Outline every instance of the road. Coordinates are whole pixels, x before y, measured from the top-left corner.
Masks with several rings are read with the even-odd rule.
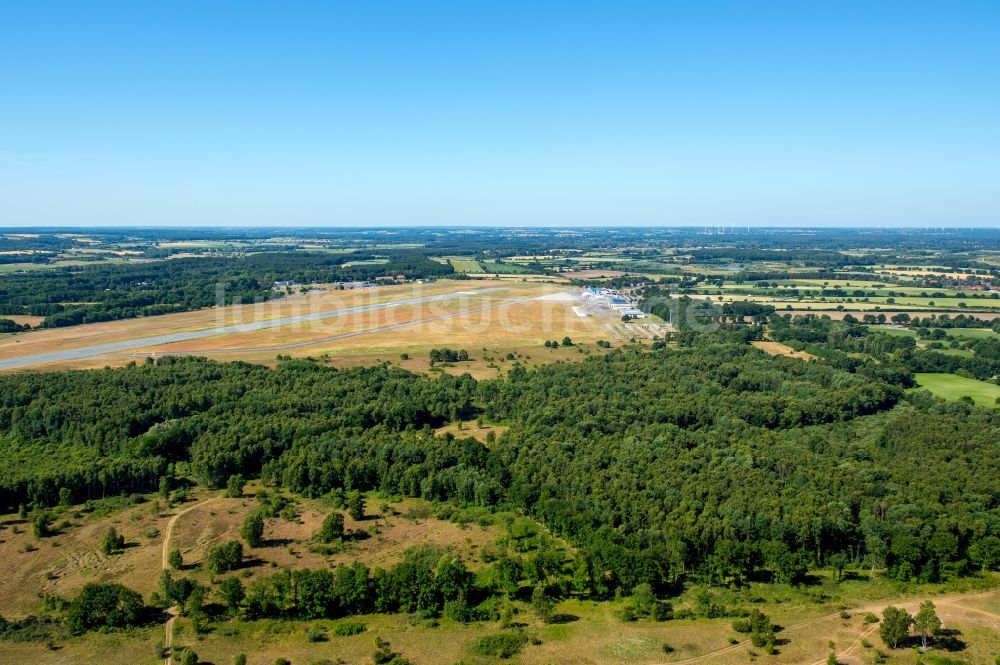
[[[214,497],[188,507],[175,514],[168,522],[165,530],[162,549],[161,565],[163,570],[169,570],[169,561],[170,541],[174,527],[179,518],[184,515],[215,500]],[[173,628],[179,609],[175,604],[166,610],[169,617],[165,625],[165,635],[164,646],[165,652],[164,665],[172,665],[172,650]]]
[[[119,353],[124,351],[222,335],[252,332],[295,324],[341,317],[353,314],[389,309],[402,306],[426,304],[462,298],[503,289],[503,287],[488,287],[478,289],[427,296],[406,298],[387,302],[364,305],[315,313],[283,317],[243,324],[237,324],[207,328],[199,330],[170,333],[73,348],[39,354],[0,359],[0,370],[15,369],[55,362],[79,360]]]

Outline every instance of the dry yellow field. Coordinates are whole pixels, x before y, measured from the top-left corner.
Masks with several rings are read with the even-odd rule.
[[[45,318],[41,316],[21,315],[0,315],[1,318],[12,320],[19,325],[27,324],[31,326],[36,326],[41,323]]]
[[[778,611],[770,615],[786,629],[778,633],[779,643],[775,655],[766,655],[732,630],[731,619],[622,622],[614,616],[619,603],[567,600],[554,607],[566,622],[543,626],[525,604],[519,604],[515,620],[538,644],[527,644],[513,662],[525,665],[617,665],[625,662],[640,665],[736,665],[753,661],[789,665],[824,665],[832,649],[841,665],[866,665],[874,661],[877,650],[888,654],[890,664],[911,665],[926,661],[913,649],[888,650],[879,639],[877,625],[866,625],[859,607],[845,620],[827,608],[800,612]],[[415,663],[495,662],[474,657],[471,647],[476,637],[501,631],[494,622],[459,624],[444,618],[429,624],[406,614],[350,617],[350,621],[365,624],[362,634],[340,637],[332,634],[336,620],[296,621],[223,622],[212,632],[196,638],[188,619],[179,620],[175,629],[175,645],[193,647],[202,662],[225,665],[238,653],[246,653],[249,665],[271,665],[280,657],[295,663],[337,662],[370,663],[375,635],[391,643],[393,650]],[[78,662],[155,663],[151,646],[160,637],[156,628],[128,633],[95,634],[65,642],[58,651],[49,651],[39,643],[5,643],[0,663],[32,662],[41,665]],[[997,618],[970,610],[970,600],[951,600],[947,597],[933,599],[947,629],[957,631],[966,648],[953,655],[940,648],[931,651],[936,656],[951,656],[964,663],[991,664],[1000,642]],[[308,628],[320,629],[329,636],[327,641],[311,642],[306,637]],[[894,602],[912,612],[919,600]],[[865,607],[877,612],[888,603],[878,602]]]
[[[771,341],[756,341],[751,344],[757,348],[771,355],[781,355],[795,358],[803,360],[814,360],[815,356],[803,351],[796,351],[783,343]]]
[[[880,271],[892,275],[915,276],[943,276],[952,279],[964,280],[969,278],[970,274],[954,272],[943,270],[911,270],[887,269]]]
[[[542,345],[548,339],[561,341],[565,336],[587,345],[601,339],[624,342],[630,334],[617,319],[577,316],[573,311],[574,300],[561,294],[567,287],[550,283],[495,280],[478,280],[390,286],[363,290],[329,291],[294,296],[270,303],[213,308],[200,311],[31,332],[0,340],[0,358],[26,356],[136,339],[136,347],[82,359],[51,362],[31,369],[87,368],[120,365],[142,357],[169,354],[190,354],[271,364],[276,355],[324,357],[338,366],[390,361],[418,371],[429,369],[421,363],[432,348],[445,347],[468,350],[473,361],[467,368],[475,375],[494,376],[498,367],[489,367],[510,354],[559,360],[568,353],[550,354]],[[150,346],[138,342],[145,337],[266,321],[288,317],[299,317],[283,325]],[[373,308],[319,319],[300,319],[360,306]],[[569,350],[582,357],[582,349]]]
[[[485,442],[488,434],[492,432],[495,437],[499,437],[510,428],[509,426],[503,425],[484,424],[480,427],[475,419],[470,421],[455,422],[435,430],[435,435],[442,436],[449,433],[457,438],[471,437],[481,442]]]
[[[169,333],[199,330],[229,325],[248,324],[283,317],[326,312],[339,309],[379,303],[416,296],[429,296],[460,291],[470,287],[462,282],[440,282],[426,285],[404,285],[345,291],[327,290],[315,294],[295,295],[264,303],[237,305],[172,314],[33,331],[0,341],[0,356],[38,354],[61,349],[100,344]]]
[[[34,538],[30,520],[21,520],[15,515],[0,517],[0,558],[5,564],[5,573],[0,578],[0,595],[4,600],[4,617],[21,616],[37,610],[40,592],[71,597],[87,582],[119,581],[147,595],[156,588],[160,554],[160,536],[170,515],[165,511],[152,514],[150,504],[142,504],[97,520],[73,508],[54,518],[57,534],[41,539]],[[124,552],[110,557],[100,552],[100,540],[111,525],[124,535],[128,545]]]

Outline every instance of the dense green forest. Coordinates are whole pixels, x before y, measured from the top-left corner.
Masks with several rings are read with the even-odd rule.
[[[238,302],[251,302],[281,297],[282,293],[271,288],[275,281],[291,281],[299,284],[367,280],[386,274],[403,274],[408,278],[441,277],[453,274],[453,267],[431,260],[422,254],[404,251],[390,251],[377,254],[386,263],[357,263],[376,259],[374,254],[357,252],[341,254],[297,252],[269,252],[240,257],[181,258],[141,263],[78,266],[0,276],[0,314],[27,314],[45,316],[42,327],[55,327],[169,313]]]
[[[505,379],[477,382],[467,376],[428,379],[386,366],[338,371],[307,360],[283,360],[277,368],[170,357],[119,369],[0,377],[0,502],[56,504],[64,487],[74,500],[155,488],[162,476],[182,469],[199,483],[223,487],[231,474],[258,475],[270,484],[312,496],[348,490],[372,490],[464,505],[525,511],[579,548],[572,579],[580,590],[599,596],[647,582],[663,593],[689,575],[716,581],[761,578],[790,581],[837,556],[887,570],[900,579],[936,580],[1000,564],[1000,456],[996,455],[1000,416],[991,411],[935,400],[925,393],[903,394],[908,369],[874,362],[852,369],[765,355],[745,343],[745,334],[697,335],[687,347],[652,351],[622,350],[574,364],[556,364],[528,371],[516,366]],[[490,447],[473,440],[434,436],[432,426],[477,415],[511,426]],[[879,347],[886,358],[899,351]]]
[[[893,335],[874,330],[852,318],[838,321],[812,315],[793,317],[786,315],[771,318],[771,334],[774,339],[821,357],[829,364],[851,372],[859,372],[907,387],[913,386],[912,372],[961,372],[978,379],[991,380],[1000,375],[1000,341],[990,338],[976,339],[965,343],[972,356],[949,355],[933,348],[918,348],[913,337]]]

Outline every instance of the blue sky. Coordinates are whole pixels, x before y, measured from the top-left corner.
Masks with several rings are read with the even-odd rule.
[[[1000,226],[1000,1],[622,2],[396,2],[368,0],[335,2],[11,2],[0,4],[0,225],[619,225]]]

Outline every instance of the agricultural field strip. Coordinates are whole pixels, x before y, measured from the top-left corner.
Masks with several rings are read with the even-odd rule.
[[[336,335],[283,344],[257,347],[243,347],[227,349],[219,349],[187,350],[178,352],[164,351],[156,351],[154,355],[176,355],[219,354],[275,351],[306,347],[358,336],[390,331],[460,316],[494,310],[501,307],[530,302],[538,297],[529,297],[509,300],[499,303],[478,308],[456,311],[425,318],[361,330],[342,333]],[[110,357],[131,357],[136,354],[117,354]]]
[[[402,306],[444,301],[465,296],[500,290],[504,287],[488,287],[467,291],[429,296],[409,298],[377,304],[365,305],[309,314],[283,317],[262,321],[224,326],[192,331],[171,333],[38,354],[0,360],[0,370],[15,369],[52,362],[84,359],[142,347],[155,346],[229,334],[252,332],[298,323],[328,319],[353,314],[387,309]]]

